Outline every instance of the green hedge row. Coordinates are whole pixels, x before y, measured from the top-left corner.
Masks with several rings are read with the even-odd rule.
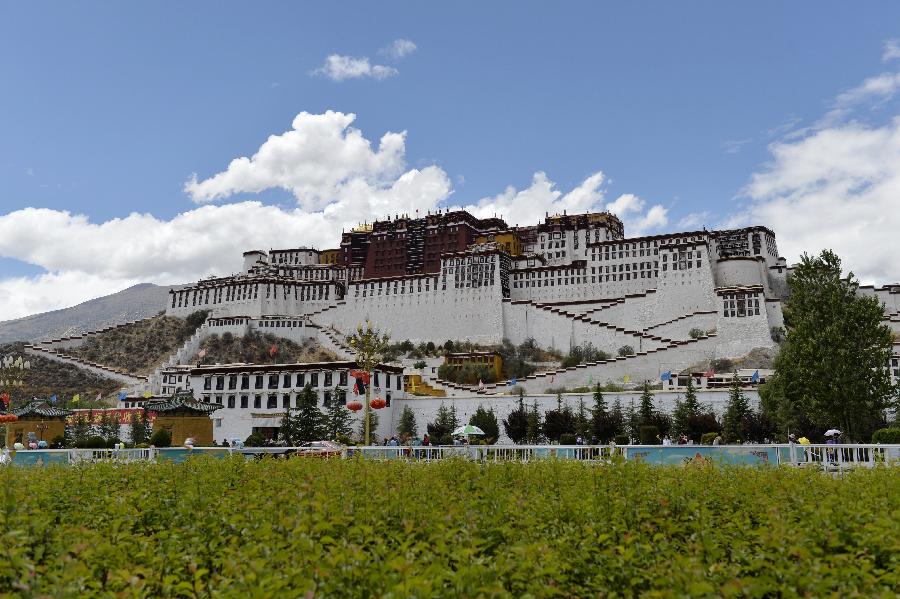
[[[654,467],[633,463],[604,466],[550,461],[485,465],[459,461],[425,464],[304,459],[253,461],[199,457],[182,464],[93,465],[84,467],[2,468],[0,591],[31,597],[586,597],[695,597],[896,596],[900,580],[900,469],[875,469],[833,477],[815,470],[710,466]]]

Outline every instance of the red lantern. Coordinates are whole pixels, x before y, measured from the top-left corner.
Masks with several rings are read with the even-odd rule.
[[[362,409],[363,407],[362,403],[358,401],[351,401],[346,404],[346,407],[350,410],[354,412],[356,412]]]
[[[380,409],[386,407],[386,401],[381,398],[375,398],[371,400],[370,405],[373,409]]]

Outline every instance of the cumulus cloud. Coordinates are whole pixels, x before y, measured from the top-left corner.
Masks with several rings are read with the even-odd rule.
[[[363,221],[395,214],[433,211],[450,206],[453,192],[450,177],[438,165],[408,170],[405,153],[405,133],[386,132],[375,146],[352,126],[354,115],[330,111],[319,115],[301,113],[294,119],[291,130],[268,138],[250,158],[236,158],[222,171],[200,181],[194,176],[184,185],[189,197],[202,204],[165,221],[150,214],[135,213],[98,223],[84,215],[60,210],[29,208],[0,215],[0,255],[42,267],[46,271],[40,276],[0,279],[0,320],[76,304],[142,282],[169,284],[189,282],[208,275],[224,276],[240,270],[242,250],[292,247],[303,244],[324,248],[336,246],[341,232]],[[533,224],[547,213],[613,209],[625,222],[627,235],[638,235],[667,224],[666,209],[659,205],[649,206],[639,197],[627,194],[607,203],[602,171],[591,174],[569,191],[559,190],[544,172],[537,172],[524,190],[509,186],[502,193],[459,205],[479,216],[503,215],[510,224]],[[255,200],[213,204],[239,193],[257,193],[274,187],[290,191],[298,203],[292,208],[267,205]],[[46,233],[39,237],[32,234],[35,229]]]
[[[900,118],[895,118],[880,127],[853,122],[811,132],[801,138],[783,141],[770,146],[772,160],[764,169],[753,175],[744,192],[750,203],[741,213],[752,216],[753,221],[768,224],[776,231],[780,251],[791,262],[796,261],[802,252],[816,253],[825,248],[834,249],[861,279],[870,283],[894,282],[900,278],[896,260],[900,227]]]
[[[388,46],[380,50],[379,53],[395,60],[400,59],[416,51],[418,46],[413,42],[406,39],[401,38],[395,40]]]
[[[395,68],[384,65],[371,64],[368,57],[356,57],[334,54],[326,56],[325,63],[310,73],[314,75],[322,76],[337,82],[349,79],[370,78],[381,80],[397,75],[399,71]]]
[[[836,98],[832,107],[816,126],[817,130],[833,126],[847,119],[862,105],[866,106],[871,109],[879,106],[893,98],[900,89],[900,73],[883,73],[866,79],[859,85],[841,93]]]

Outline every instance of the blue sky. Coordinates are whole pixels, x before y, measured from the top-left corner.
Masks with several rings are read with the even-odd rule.
[[[664,208],[666,218],[636,226],[638,231],[754,221],[754,206],[796,193],[799,183],[773,184],[747,193],[754,175],[782,176],[772,144],[796,147],[827,130],[883,131],[897,114],[893,89],[852,102],[853,115],[822,123],[844,93],[881,74],[896,72],[900,61],[886,55],[889,43],[900,36],[900,4],[819,2],[444,3],[120,3],[4,2],[0,12],[0,228],[38,222],[30,236],[79,239],[70,222],[52,218],[65,210],[98,227],[137,212],[154,215],[157,228],[200,205],[183,187],[194,172],[200,182],[226,170],[233,158],[253,155],[269,136],[287,132],[298,113],[353,112],[352,126],[375,146],[384,133],[406,131],[402,171],[438,166],[452,187],[436,205],[475,205],[508,189],[527,190],[540,171],[564,194],[576,188],[593,174],[603,171],[602,204],[628,193],[641,199],[634,222],[653,206]],[[178,282],[203,267],[108,267],[99,263],[122,246],[96,243],[92,236],[77,263],[47,257],[45,249],[0,241],[0,309],[13,316],[79,301],[132,281]],[[287,210],[317,211],[293,188],[274,185],[250,192],[239,185],[216,199],[215,205],[253,201]],[[392,77],[337,80],[313,73],[329,55],[356,57],[396,70]],[[86,273],[91,285],[75,287],[45,277],[40,300],[26,304],[14,297],[29,280],[61,273]],[[900,275],[859,261],[851,266],[873,279]],[[410,40],[416,49],[400,58],[383,51],[395,40]],[[28,207],[48,209],[32,221],[19,218]],[[272,246],[300,243],[290,231]],[[522,218],[513,201],[501,204]],[[228,270],[229,264],[214,264],[210,271]],[[763,222],[779,234],[780,222]],[[774,208],[758,215],[781,214]]]

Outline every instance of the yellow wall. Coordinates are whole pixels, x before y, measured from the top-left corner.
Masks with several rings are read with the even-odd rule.
[[[404,387],[409,393],[423,395],[438,397],[446,397],[446,391],[442,389],[437,389],[430,386],[427,382],[423,382],[421,375],[415,374],[410,375],[404,375]]]
[[[512,233],[500,233],[496,234],[482,235],[476,237],[476,244],[493,242],[499,245],[501,248],[512,256],[517,256],[522,254],[522,245],[518,237]]]
[[[9,423],[5,423],[7,433],[6,436],[6,447],[12,447],[19,437],[19,442],[27,445],[28,433],[33,432],[37,440],[45,440],[49,444],[56,436],[64,436],[65,430],[65,421],[53,419],[49,420],[25,419]],[[40,429],[37,425],[41,425]]]
[[[319,257],[319,264],[337,264],[339,261],[340,253],[340,249],[328,249],[320,252]]]
[[[167,430],[172,438],[172,446],[181,446],[187,438],[193,437],[195,446],[213,446],[213,423],[208,415],[192,416],[177,415],[173,416],[167,416],[158,413],[153,424],[153,433],[161,429]]]
[[[445,363],[460,367],[467,364],[472,364],[476,365],[487,366],[494,371],[497,380],[501,380],[502,376],[502,358],[498,355],[491,355],[477,356],[467,357],[445,357]]]

